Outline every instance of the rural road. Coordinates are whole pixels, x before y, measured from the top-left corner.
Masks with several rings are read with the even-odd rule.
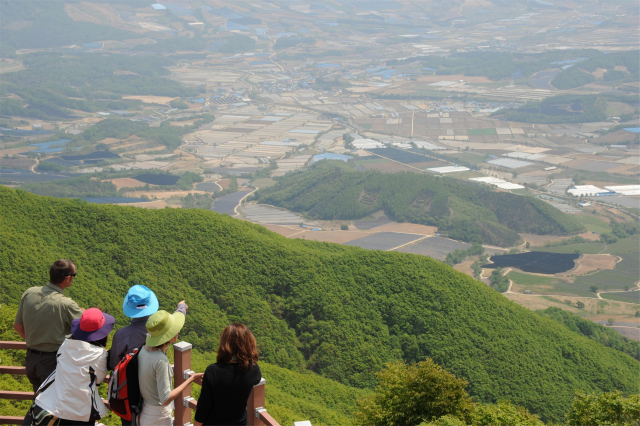
[[[254,190],[248,193],[243,197],[241,198],[235,208],[234,209],[234,213],[235,211],[236,215],[240,213],[237,210],[237,209],[247,197],[251,195],[256,192],[259,188],[257,186]]]

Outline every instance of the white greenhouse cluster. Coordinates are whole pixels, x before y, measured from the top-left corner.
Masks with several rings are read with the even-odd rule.
[[[493,177],[480,177],[478,178],[469,178],[469,180],[475,182],[484,183],[495,186],[502,189],[523,189],[524,186],[517,184],[505,181],[505,180]]]
[[[383,148],[386,146],[380,142],[377,141],[372,139],[366,139],[362,138],[364,139],[357,139],[351,142],[352,145],[357,149],[368,149]]]
[[[429,171],[442,174],[458,172],[467,171],[471,170],[470,169],[466,167],[460,166],[446,166],[442,167],[439,167],[426,169]]]
[[[519,168],[522,167],[532,165],[533,163],[526,161],[508,158],[499,158],[487,161],[487,163],[511,169]]]
[[[295,142],[275,141],[270,141],[266,140],[262,142],[261,141],[260,145],[267,146],[276,146],[293,147],[297,147],[301,145],[300,143]]]
[[[430,142],[424,141],[413,141],[416,146],[416,147],[428,150],[445,150],[446,148],[434,144]]]
[[[570,188],[567,192],[573,195],[578,196],[596,196],[610,192],[605,189],[597,187],[593,185],[577,185],[573,188]]]
[[[608,195],[631,196],[635,196],[640,195],[640,185],[629,185],[607,186],[603,188],[600,188],[593,185],[577,185],[573,188],[570,188],[567,192],[576,196],[599,196]]]
[[[630,196],[633,195],[640,195],[640,185],[621,185],[619,186],[606,186],[605,189],[616,193],[616,195]]]

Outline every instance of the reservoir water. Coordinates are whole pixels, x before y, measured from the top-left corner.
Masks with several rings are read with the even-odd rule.
[[[483,268],[499,268],[511,267],[519,269],[525,272],[545,274],[555,274],[569,271],[575,266],[575,262],[580,256],[580,254],[566,254],[531,251],[533,252],[492,256],[489,260],[493,263],[483,265]]]

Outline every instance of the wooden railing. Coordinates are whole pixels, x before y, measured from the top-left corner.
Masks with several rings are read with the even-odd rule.
[[[265,388],[266,382],[263,377],[259,384],[254,387],[249,397],[247,405],[248,417],[249,426],[281,426],[268,413],[265,407]],[[183,383],[193,372],[191,368],[191,354],[192,344],[185,342],[174,343],[174,374],[175,388]],[[180,396],[175,401],[174,426],[184,426],[191,425],[192,410],[197,408],[197,401],[191,395],[191,387],[187,386]],[[0,399],[25,400],[33,400],[34,392],[5,391],[0,389]],[[27,350],[26,342],[14,342],[0,341],[0,349]],[[0,374],[25,375],[26,371],[25,367],[0,366]],[[21,424],[24,417],[0,415],[0,424]],[[197,380],[197,384],[202,385],[201,380]]]

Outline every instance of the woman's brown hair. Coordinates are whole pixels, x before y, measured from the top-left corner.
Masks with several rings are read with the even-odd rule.
[[[234,323],[229,325],[224,329],[220,338],[220,342],[217,353],[217,363],[229,363],[232,361],[237,361],[240,373],[249,371],[258,360],[258,353],[255,338],[249,329],[242,323]]]

